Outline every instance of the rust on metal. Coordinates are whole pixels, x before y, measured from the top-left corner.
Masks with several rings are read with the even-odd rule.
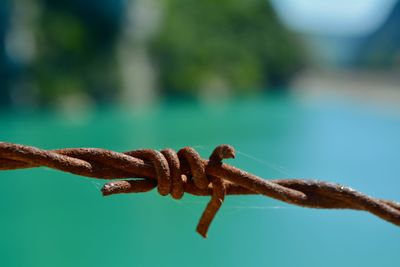
[[[157,187],[158,192],[164,196],[169,194],[175,199],[180,199],[185,192],[198,196],[212,196],[198,223],[197,232],[205,237],[212,221],[222,204],[226,195],[240,195],[259,194],[302,207],[329,209],[349,209],[366,211],[400,227],[400,203],[371,197],[361,193],[351,188],[337,184],[314,180],[294,179],[266,180],[222,162],[222,160],[235,157],[235,152],[233,147],[229,145],[221,145],[216,147],[208,160],[202,159],[195,149],[188,147],[183,148],[177,152],[171,149],[159,151],[151,149],[136,150],[122,153],[96,148],[76,148],[52,150],[43,150],[34,147],[4,142],[0,142],[0,170],[9,170],[44,166],[87,177],[114,180],[105,184],[101,190],[104,196],[125,193],[140,193],[149,191]]]

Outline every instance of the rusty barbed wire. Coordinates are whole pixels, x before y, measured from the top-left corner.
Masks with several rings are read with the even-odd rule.
[[[371,197],[345,186],[316,180],[294,179],[266,180],[222,162],[223,159],[234,158],[236,154],[232,146],[222,145],[216,147],[208,160],[202,159],[198,153],[192,147],[185,147],[177,152],[171,149],[167,149],[159,151],[151,149],[136,150],[120,153],[98,148],[73,148],[53,150],[44,150],[29,146],[4,142],[0,142],[0,170],[11,170],[44,166],[62,171],[93,178],[108,179],[117,179],[130,178],[125,180],[118,180],[106,183],[101,190],[104,196],[123,193],[138,193],[150,191],[156,187],[159,193],[164,196],[170,194],[175,199],[180,199],[185,192],[191,194],[199,196],[212,196],[198,223],[197,230],[202,236],[206,237],[209,226],[222,204],[226,195],[238,195],[259,194],[292,204],[304,207],[330,209],[349,209],[366,211],[400,227],[400,203]]]

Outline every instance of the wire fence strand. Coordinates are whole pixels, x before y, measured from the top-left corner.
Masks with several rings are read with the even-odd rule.
[[[29,146],[4,142],[0,142],[0,170],[9,170],[39,167],[43,166],[78,175],[94,178],[114,180],[105,184],[101,189],[103,196],[125,193],[138,193],[147,192],[157,187],[158,192],[162,195],[170,194],[175,199],[179,199],[186,193],[201,196],[212,196],[198,223],[197,230],[202,236],[206,237],[209,226],[222,204],[226,195],[241,195],[258,194],[270,197],[287,203],[310,208],[335,209],[349,209],[366,211],[400,227],[400,203],[371,197],[346,186],[316,180],[292,179],[266,180],[222,162],[222,160],[235,157],[234,148],[228,145],[221,145],[216,147],[208,160],[202,159],[195,149],[186,146],[177,152],[171,149],[167,149],[159,151],[151,149],[134,150],[122,153],[96,148],[73,148],[53,150],[45,150]]]

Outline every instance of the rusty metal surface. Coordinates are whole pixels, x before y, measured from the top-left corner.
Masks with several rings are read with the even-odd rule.
[[[259,194],[277,199],[292,204],[305,207],[329,209],[349,209],[366,211],[396,225],[400,226],[400,203],[374,198],[361,193],[351,188],[336,184],[316,180],[294,179],[266,180],[222,162],[225,158],[233,158],[235,154],[234,149],[228,145],[221,145],[216,147],[209,160],[202,159],[198,153],[192,148],[186,147],[176,152],[170,148],[160,151],[149,149],[129,151],[124,153],[95,148],[76,148],[53,150],[44,150],[29,146],[10,143],[0,142],[0,170],[9,170],[44,166],[79,175],[102,179],[117,179],[103,185],[102,192],[104,196],[123,193],[137,193],[149,191],[156,187],[161,195],[170,195],[176,199],[180,199],[185,192],[191,194],[201,196],[212,196],[198,223],[197,230],[203,237],[207,237],[207,231],[215,215],[223,203],[225,195]]]

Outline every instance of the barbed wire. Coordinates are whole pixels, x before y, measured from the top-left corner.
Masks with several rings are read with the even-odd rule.
[[[44,166],[66,172],[88,177],[103,179],[119,179],[106,183],[101,190],[104,196],[123,193],[139,193],[149,191],[157,187],[159,193],[164,196],[170,194],[175,199],[180,199],[185,192],[197,196],[212,196],[197,225],[197,232],[206,237],[209,226],[222,204],[226,195],[238,195],[261,194],[291,204],[304,207],[328,209],[349,209],[366,211],[400,227],[400,203],[371,197],[345,186],[316,180],[292,179],[266,180],[222,162],[223,159],[234,158],[236,154],[232,146],[222,145],[216,147],[208,160],[202,159],[195,149],[186,146],[177,152],[171,149],[167,149],[159,151],[151,149],[136,150],[120,153],[98,148],[73,148],[53,150],[45,150],[34,147],[4,142],[0,142],[0,170],[11,170]]]

